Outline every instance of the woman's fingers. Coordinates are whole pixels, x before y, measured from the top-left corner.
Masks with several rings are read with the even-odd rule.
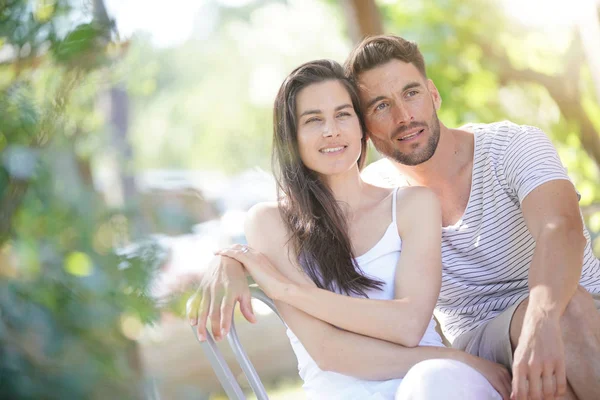
[[[189,320],[191,326],[195,326],[198,321],[198,311],[201,299],[201,293],[197,291],[190,297],[186,303],[186,314]]]
[[[210,304],[210,295],[207,290],[203,290],[201,298],[198,313],[197,330],[198,340],[202,341],[206,340],[207,334],[206,330],[206,326]]]
[[[239,302],[240,306],[240,310],[245,318],[249,321],[249,322],[254,323],[256,322],[256,318],[253,311],[250,292],[248,289],[247,292],[243,294],[240,298]]]

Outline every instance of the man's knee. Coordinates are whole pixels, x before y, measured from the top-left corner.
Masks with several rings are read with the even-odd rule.
[[[572,330],[582,329],[590,318],[590,314],[596,311],[594,300],[590,293],[579,284],[577,290],[567,305],[560,321],[561,327],[565,335]],[[510,327],[510,334],[511,344],[514,352],[517,345],[522,328],[523,319],[529,304],[529,298],[526,298],[517,308],[512,319]]]
[[[579,285],[575,293],[567,305],[561,319],[561,325],[564,330],[570,331],[574,329],[583,329],[587,321],[597,313],[594,301],[592,296],[586,289]]]

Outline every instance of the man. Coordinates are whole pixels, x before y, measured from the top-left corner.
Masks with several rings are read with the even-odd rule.
[[[386,158],[367,169],[397,184],[427,186],[437,194],[442,205],[443,231],[442,236],[443,282],[436,313],[445,335],[455,347],[511,367],[513,372],[513,396],[518,399],[549,399],[564,395],[573,399],[600,399],[600,288],[600,263],[592,254],[589,235],[583,226],[578,204],[578,196],[548,138],[538,129],[505,122],[454,129],[447,128],[436,117],[442,100],[433,82],[427,79],[423,58],[415,44],[394,36],[380,36],[366,39],[353,50],[346,63],[347,74],[355,80],[359,90],[368,133],[375,146]],[[229,260],[220,260],[201,288],[212,288],[211,319],[217,337],[229,329],[228,323],[235,300],[240,300],[243,315],[253,321],[243,270]],[[228,294],[222,298],[214,295],[220,290]]]

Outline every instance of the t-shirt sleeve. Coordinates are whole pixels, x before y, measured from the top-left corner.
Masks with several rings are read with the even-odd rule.
[[[509,139],[504,156],[504,173],[508,186],[517,196],[521,204],[526,196],[535,188],[547,182],[554,180],[570,180],[566,171],[562,164],[555,148],[545,133],[536,127],[523,126]]]

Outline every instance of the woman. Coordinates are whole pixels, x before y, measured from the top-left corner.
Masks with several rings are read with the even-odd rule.
[[[274,107],[274,162],[280,193],[279,202],[258,204],[249,213],[245,228],[249,246],[237,245],[216,253],[240,261],[259,285],[275,302],[288,327],[288,336],[298,359],[300,375],[309,399],[383,399],[438,398],[442,387],[444,399],[508,399],[511,378],[502,366],[442,346],[432,315],[441,284],[441,212],[436,196],[427,189],[419,187],[390,189],[373,186],[361,180],[360,171],[366,156],[366,138],[355,87],[344,77],[342,67],[333,61],[321,60],[302,65],[289,75],[280,88]],[[375,360],[387,360],[386,354],[399,353],[388,366],[361,368],[366,363],[351,350],[355,346],[368,349]],[[199,313],[205,317],[209,304],[202,300]]]

